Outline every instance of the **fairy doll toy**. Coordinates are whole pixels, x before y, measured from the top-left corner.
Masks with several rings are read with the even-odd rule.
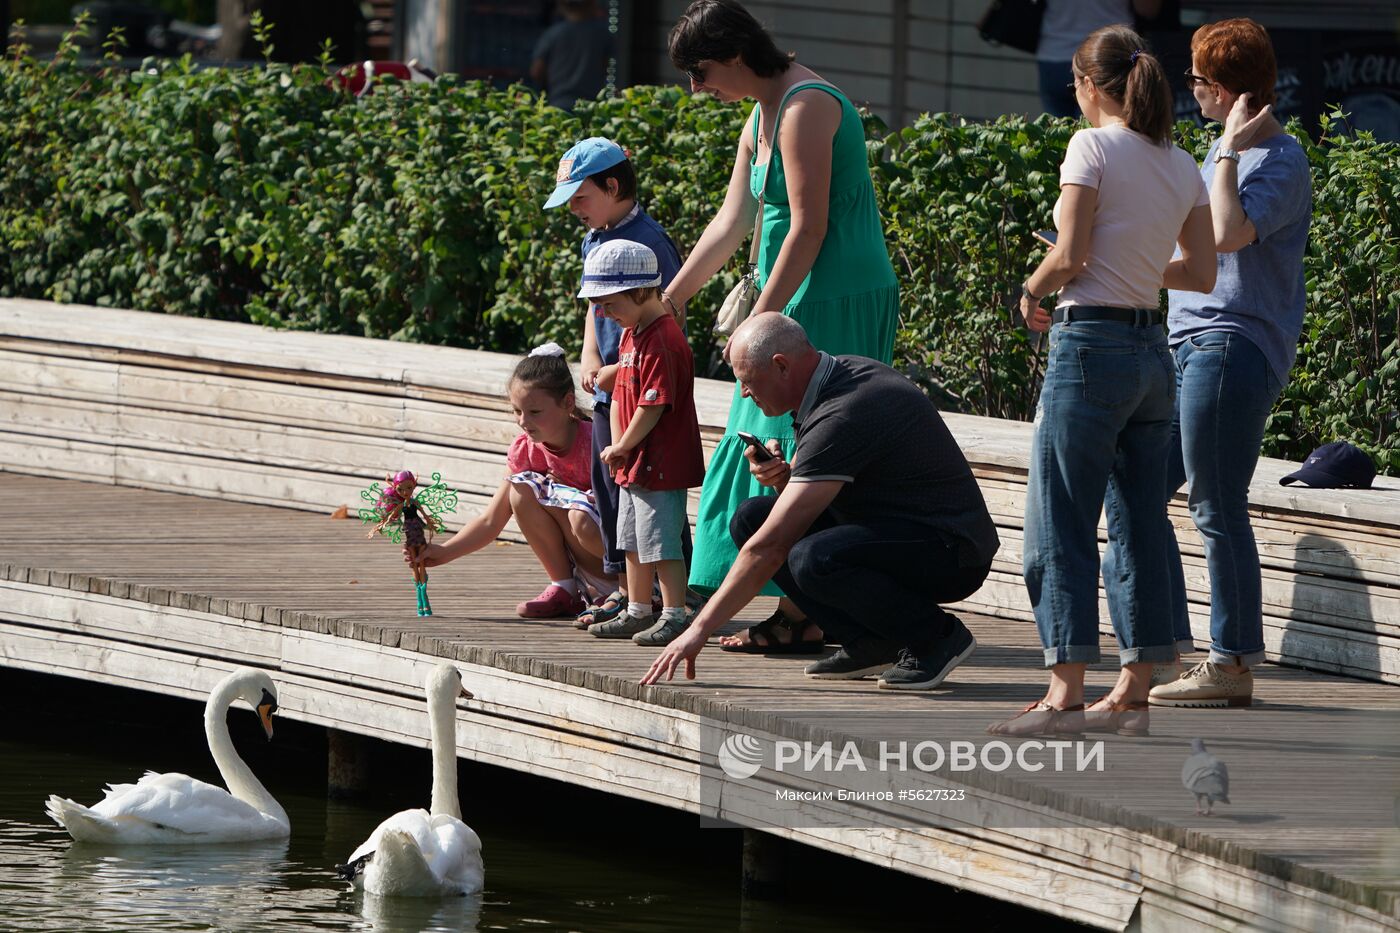
[[[402,543],[407,550],[417,592],[419,617],[433,615],[427,592],[428,571],[421,558],[433,536],[444,528],[441,514],[456,511],[457,494],[446,486],[438,473],[432,473],[432,485],[419,488],[415,475],[407,470],[387,475],[383,488],[378,482],[361,492],[361,497],[372,504],[368,507],[360,508],[358,513],[362,522],[375,524],[366,537],[382,534],[394,543]]]

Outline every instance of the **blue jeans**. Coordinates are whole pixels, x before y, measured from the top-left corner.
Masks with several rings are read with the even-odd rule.
[[[1045,665],[1098,662],[1098,585],[1100,573],[1097,531],[1100,512],[1106,512],[1111,559],[1104,560],[1102,575],[1122,663],[1169,662],[1175,658],[1168,583],[1162,569],[1167,556],[1165,507],[1166,461],[1175,387],[1171,355],[1161,328],[1106,321],[1082,321],[1052,326],[1048,364],[1039,400],[1032,446],[1025,524],[1024,576],[1044,650]]]
[[[1218,663],[1240,662],[1250,667],[1264,660],[1260,561],[1248,513],[1248,490],[1260,453],[1266,420],[1283,387],[1259,348],[1245,336],[1215,330],[1189,338],[1176,348],[1177,403],[1167,463],[1167,498],[1189,481],[1188,508],[1204,545],[1211,595],[1211,661]],[[1193,648],[1182,565],[1175,535],[1168,526],[1168,563],[1175,637],[1184,650]]]

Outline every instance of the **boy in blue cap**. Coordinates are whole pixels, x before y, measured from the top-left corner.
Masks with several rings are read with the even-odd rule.
[[[571,212],[588,227],[580,248],[584,261],[601,244],[615,240],[630,240],[647,246],[656,256],[660,277],[661,301],[680,323],[684,322],[683,308],[675,306],[664,290],[681,267],[681,258],[675,245],[659,224],[642,210],[637,200],[637,177],[625,151],[612,140],[593,136],[574,145],[559,162],[555,189],[543,207],[551,209],[567,204]],[[582,387],[593,395],[593,490],[602,522],[605,573],[619,575],[619,588],[597,607],[584,612],[576,623],[580,628],[614,619],[627,611],[627,591],[621,582],[626,572],[625,554],[617,548],[617,522],[619,491],[612,472],[598,458],[598,454],[612,443],[610,424],[611,392],[616,375],[622,328],[617,322],[604,316],[596,303],[590,301],[586,315],[581,366]],[[688,526],[684,538],[689,552]]]

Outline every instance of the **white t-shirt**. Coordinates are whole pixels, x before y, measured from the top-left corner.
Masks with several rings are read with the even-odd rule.
[[[1060,170],[1061,187],[1072,184],[1093,188],[1098,191],[1088,260],[1077,276],[1061,289],[1057,306],[1095,306],[1157,308],[1164,271],[1174,254],[1177,239],[1190,210],[1209,203],[1209,196],[1194,158],[1176,145],[1163,146],[1124,126],[1118,124],[1075,132]],[[1061,221],[1061,197],[1054,206],[1054,220],[1058,231]]]
[[[1119,24],[1133,25],[1134,21],[1131,0],[1046,0],[1036,57],[1038,61],[1070,62],[1079,46],[1090,33],[1106,25]]]

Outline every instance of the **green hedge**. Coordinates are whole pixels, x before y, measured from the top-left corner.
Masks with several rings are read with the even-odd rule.
[[[70,47],[53,63],[35,62],[13,47],[0,69],[0,294],[249,321],[275,326],[518,352],[545,338],[579,348],[579,224],[566,210],[542,211],[558,157],[579,137],[607,134],[632,150],[645,204],[684,250],[696,241],[723,196],[746,109],[664,87],[635,87],[566,115],[529,91],[449,81],[395,88],[357,101],[326,88],[320,68],[271,65],[264,70],[196,70],[187,62],[153,63],[139,72],[78,67]],[[1012,298],[1041,253],[1029,234],[1048,225],[1060,161],[1074,122],[1010,117],[981,125],[935,114],[889,136],[875,118],[867,118],[870,157],[904,300],[896,361],[948,409],[1026,420],[1032,415],[1044,350],[1011,316]],[[1400,201],[1400,156],[1395,145],[1333,134],[1325,123],[1321,140],[1305,139],[1314,172],[1315,222],[1307,263],[1309,310],[1295,373],[1270,422],[1266,450],[1296,460],[1319,443],[1345,437],[1369,450],[1385,472],[1400,473],[1400,343],[1400,230],[1392,215]],[[714,371],[719,361],[706,336],[713,313],[738,272],[738,258],[693,301],[691,334],[700,371]],[[1183,143],[1200,155],[1208,140],[1183,124]]]

